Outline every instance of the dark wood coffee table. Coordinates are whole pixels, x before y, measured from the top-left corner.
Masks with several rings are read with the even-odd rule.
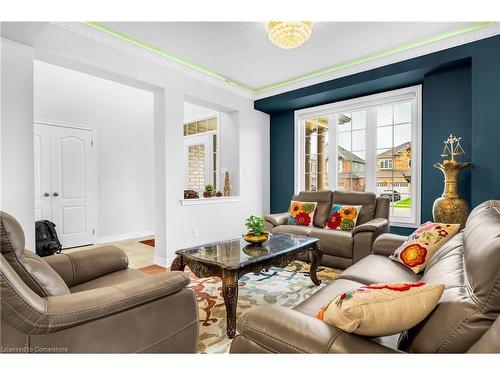
[[[317,268],[321,261],[323,255],[318,245],[318,239],[309,237],[286,234],[276,234],[261,246],[250,245],[242,239],[228,240],[176,251],[177,255],[171,266],[171,271],[182,270],[187,266],[198,277],[219,276],[222,280],[222,291],[226,309],[227,323],[227,334],[229,338],[234,338],[236,331],[236,312],[238,293],[238,278],[245,274],[270,268],[271,266],[284,267],[297,258],[301,254],[311,250],[312,258],[310,270],[310,277],[315,286],[320,284],[316,274]]]

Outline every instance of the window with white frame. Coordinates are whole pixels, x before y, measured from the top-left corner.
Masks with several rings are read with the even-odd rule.
[[[220,190],[218,143],[218,117],[214,116],[183,124],[184,143],[185,147],[187,167],[185,174],[185,188],[202,192],[207,184],[213,185],[215,190]]]
[[[391,225],[415,227],[420,224],[420,187],[421,97],[421,85],[406,88],[302,110],[296,112],[296,149],[295,164],[296,168],[295,191],[333,189],[351,191],[370,191],[390,199]],[[332,170],[327,169],[329,158],[338,162],[332,164]]]

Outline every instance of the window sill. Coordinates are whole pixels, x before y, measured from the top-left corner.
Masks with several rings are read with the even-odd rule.
[[[389,221],[390,226],[398,227],[415,229],[419,227],[421,224],[409,222],[393,221],[391,218]]]
[[[232,196],[230,197],[222,197],[204,198],[182,199],[180,201],[182,206],[202,205],[211,204],[218,204],[238,202],[242,200],[240,196]]]

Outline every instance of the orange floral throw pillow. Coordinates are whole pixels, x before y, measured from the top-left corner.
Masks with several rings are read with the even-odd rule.
[[[309,202],[291,201],[289,212],[288,223],[290,225],[313,226],[313,222],[315,210],[316,210],[317,202]]]
[[[437,305],[444,290],[444,284],[433,285],[422,282],[414,283],[403,282],[394,284],[377,284],[362,286],[354,290],[347,291],[338,295],[326,305],[317,313],[316,317],[347,332],[367,336],[383,336],[397,334],[415,326],[428,316]]]
[[[344,231],[351,231],[356,225],[359,214],[362,206],[357,206],[343,205],[333,204],[326,224],[325,229],[332,229]]]
[[[426,222],[419,227],[416,231],[412,233],[406,241],[397,249],[389,257],[411,269],[413,272],[418,273],[424,270],[429,261],[434,254],[459,231],[460,224],[447,224],[430,222]]]

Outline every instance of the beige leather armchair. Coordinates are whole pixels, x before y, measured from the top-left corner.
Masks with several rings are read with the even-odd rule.
[[[288,213],[269,214],[264,216],[266,221],[265,226],[266,230],[275,233],[288,233],[314,237],[319,239],[319,245],[323,252],[322,265],[345,269],[369,255],[374,241],[379,235],[389,230],[389,215],[390,201],[386,198],[376,197],[374,193],[360,192],[326,191],[311,192],[304,191],[292,197],[292,200],[318,202],[312,226],[308,227],[293,225],[288,225]],[[350,233],[336,230],[325,229],[332,204],[351,205],[358,205],[362,206],[356,227]]]
[[[20,226],[12,216],[1,212],[1,248],[0,263],[1,285],[1,347],[4,352],[37,352],[118,353],[151,352],[176,353],[195,352],[198,334],[198,314],[196,298],[192,289],[186,288],[189,282],[189,276],[182,272],[166,272],[151,276],[128,267],[128,260],[124,252],[116,247],[106,246],[90,250],[41,258],[24,249],[24,235]]]

